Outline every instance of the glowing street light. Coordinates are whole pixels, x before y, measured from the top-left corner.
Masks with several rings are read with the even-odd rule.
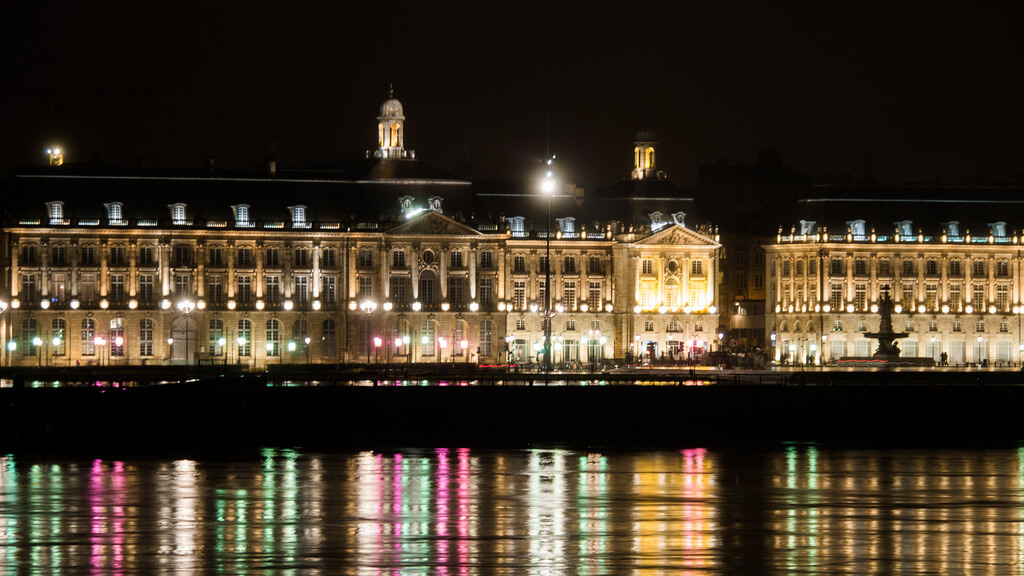
[[[189,349],[189,338],[190,326],[189,315],[196,307],[195,302],[188,300],[178,301],[177,307],[185,316],[185,362],[186,366],[190,364]]]

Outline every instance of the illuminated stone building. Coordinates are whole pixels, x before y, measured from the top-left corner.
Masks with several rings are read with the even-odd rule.
[[[546,292],[547,253],[550,248],[553,361],[559,365],[597,365],[641,350],[683,358],[711,348],[717,323],[716,242],[711,233],[690,228],[670,201],[645,197],[646,224],[598,214],[563,189],[546,201],[529,183],[510,191],[457,178],[420,163],[405,145],[403,106],[391,93],[377,114],[378,145],[364,161],[333,165],[314,170],[284,170],[271,163],[258,173],[200,172],[166,172],[65,165],[20,172],[4,183],[8,207],[4,216],[0,328],[4,365],[233,364],[256,368],[281,363],[416,362],[535,363],[544,340],[541,318]]]
[[[768,286],[766,323],[774,360],[807,363],[833,363],[844,357],[870,357],[878,343],[863,336],[879,329],[878,301],[886,289],[895,303],[893,330],[910,334],[898,342],[903,356],[947,360],[950,365],[1020,363],[1023,359],[1021,321],[1024,308],[1024,272],[1019,233],[1012,225],[1024,216],[1019,188],[918,187],[849,189],[822,187],[817,195],[798,202],[800,221],[779,231],[774,243],[766,246]]]

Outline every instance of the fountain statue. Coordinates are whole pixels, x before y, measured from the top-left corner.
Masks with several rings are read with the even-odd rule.
[[[880,342],[873,356],[875,358],[889,360],[897,360],[900,355],[900,349],[896,343],[897,339],[906,338],[910,334],[903,332],[898,333],[893,331],[892,322],[892,316],[894,305],[889,295],[889,285],[882,286],[882,294],[878,304],[881,317],[879,331],[872,333],[865,333],[865,337],[876,339]]]

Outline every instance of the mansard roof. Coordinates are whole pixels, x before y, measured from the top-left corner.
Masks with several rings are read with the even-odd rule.
[[[418,205],[425,205],[430,196],[442,196],[444,212],[470,214],[478,212],[470,183],[413,160],[378,160],[335,165],[309,170],[282,170],[272,174],[264,172],[174,171],[123,169],[89,166],[72,166],[22,171],[2,183],[7,203],[5,218],[47,217],[44,202],[62,201],[66,217],[74,219],[105,219],[105,203],[121,202],[126,219],[167,219],[169,203],[187,204],[188,219],[233,221],[232,205],[249,204],[251,220],[277,221],[289,219],[288,206],[305,205],[308,221],[404,221],[399,199],[410,195]]]
[[[938,237],[945,231],[949,222],[957,222],[961,236],[969,230],[976,236],[988,236],[991,223],[1004,222],[1007,235],[1024,228],[1024,188],[1016,187],[937,186],[915,185],[913,186],[813,187],[798,201],[790,222],[779,222],[785,235],[792,229],[801,234],[801,223],[813,223],[812,233],[826,227],[830,235],[845,235],[851,222],[863,221],[865,234],[893,235],[898,223],[908,223],[913,233]]]

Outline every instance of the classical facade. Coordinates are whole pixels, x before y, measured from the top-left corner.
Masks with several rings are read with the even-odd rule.
[[[420,362],[534,363],[545,344],[542,317],[547,290],[552,290],[552,358],[558,366],[587,366],[644,354],[651,358],[696,358],[717,344],[717,242],[713,234],[687,227],[683,212],[651,215],[651,226],[589,216],[570,194],[556,194],[545,202],[533,191],[497,195],[421,164],[405,148],[403,106],[390,94],[378,116],[379,143],[364,162],[315,171],[270,170],[261,174],[135,172],[63,166],[19,173],[7,182],[5,194],[12,200],[4,225],[2,306],[3,365],[47,366],[213,363],[259,368],[279,363]]]
[[[835,193],[805,202],[805,217],[784,233],[781,229],[774,243],[766,247],[768,288],[766,321],[772,356],[778,362],[829,364],[846,357],[869,357],[878,344],[864,335],[879,330],[878,302],[886,290],[894,302],[893,330],[909,334],[898,342],[902,356],[928,358],[953,365],[976,364],[1019,364],[1024,358],[1021,323],[1024,312],[1024,260],[1021,255],[1021,237],[1008,223],[1022,216],[1016,190],[977,190],[957,189],[894,190],[873,198],[871,190],[857,192],[858,199],[835,197]]]

